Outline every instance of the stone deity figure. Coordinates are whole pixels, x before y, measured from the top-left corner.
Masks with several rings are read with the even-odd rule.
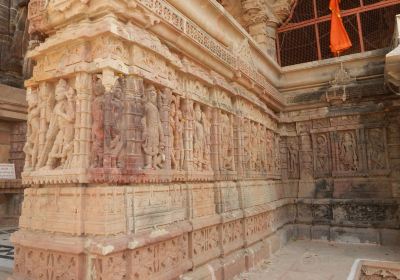
[[[142,146],[145,156],[145,164],[144,169],[158,169],[162,168],[162,164],[165,160],[165,156],[164,149],[165,148],[164,135],[159,110],[157,106],[157,92],[154,86],[150,85],[146,90],[146,101],[144,107],[144,116],[141,121],[143,128],[143,142]]]
[[[356,145],[354,137],[350,132],[346,132],[341,136],[339,146],[339,158],[341,166],[342,166],[342,170],[347,171],[356,171],[357,169],[358,162],[358,158],[356,150]]]
[[[94,168],[103,167],[104,145],[104,111],[105,107],[104,100],[104,95],[105,89],[102,83],[101,79],[94,79],[93,83],[93,87],[94,97],[92,101],[91,107],[92,121],[92,146],[91,150],[92,162],[91,167]]]
[[[200,105],[196,103],[194,109],[194,127],[193,148],[193,153],[195,169],[198,170],[202,170],[204,160],[205,134],[202,119],[202,113]]]
[[[69,86],[66,80],[60,79],[55,89],[55,97],[56,103],[51,115],[45,143],[40,159],[39,166],[47,165],[44,168],[49,169],[68,167],[71,161],[73,149],[74,128],[75,114],[75,104],[74,95],[75,91]]]
[[[27,93],[28,110],[27,131],[27,140],[23,150],[26,155],[25,168],[26,170],[31,169],[35,169],[37,161],[39,144],[40,115],[40,108],[38,105],[38,98],[36,90],[28,90]]]

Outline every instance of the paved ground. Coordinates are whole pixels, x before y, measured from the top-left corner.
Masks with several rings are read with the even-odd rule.
[[[297,241],[289,244],[276,253],[272,258],[264,262],[252,272],[243,273],[240,278],[243,280],[335,280],[345,280],[350,272],[352,265],[356,259],[364,259],[394,261],[400,262],[400,247],[386,247],[370,245],[358,245],[342,244],[313,241]]]
[[[17,230],[15,229],[17,228],[0,228],[0,280],[4,280],[7,279],[12,270],[13,264],[14,249],[13,249],[12,245],[9,240],[10,236],[10,234]]]

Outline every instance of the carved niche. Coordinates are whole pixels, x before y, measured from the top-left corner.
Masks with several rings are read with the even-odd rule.
[[[193,139],[192,137],[193,145],[192,143],[193,151],[193,166],[194,170],[199,171],[211,171],[211,113],[209,107],[205,106],[201,106],[200,103],[194,103],[193,106]]]
[[[70,168],[73,154],[73,142],[75,133],[76,93],[74,89],[68,84],[67,80],[60,79],[56,85],[54,95],[52,95],[50,91],[43,90],[41,98],[44,102],[42,106],[46,106],[44,111],[41,112],[41,123],[39,133],[43,133],[45,135],[43,147],[39,153],[37,167],[49,170]]]
[[[141,121],[143,131],[142,134],[142,148],[144,156],[144,164],[143,169],[147,170],[151,169],[156,170],[165,168],[166,156],[166,142],[164,129],[162,116],[164,117],[162,110],[162,108],[166,98],[165,94],[157,90],[154,85],[148,85],[145,90],[144,103],[144,112]],[[169,119],[167,115],[167,121]]]
[[[373,128],[365,128],[367,159],[368,170],[374,172],[379,172],[379,171],[383,172],[388,171],[388,166],[389,166],[388,162],[387,143],[386,128],[382,127],[377,127]]]
[[[361,150],[359,138],[359,134],[358,130],[346,130],[342,131],[336,131],[332,133],[332,150],[334,162],[333,166],[333,170],[335,171],[333,175],[337,175],[346,174],[346,175],[357,174],[361,169],[362,161],[361,154]]]
[[[39,148],[39,140],[40,118],[40,110],[37,89],[30,89],[30,87],[27,91],[28,112],[27,123],[27,139],[23,150],[26,156],[25,159],[25,170],[34,170],[37,164]]]
[[[220,169],[223,171],[235,171],[234,148],[234,143],[233,138],[234,140],[233,125],[233,116],[227,113],[221,111],[220,114]]]
[[[316,178],[325,177],[329,177],[331,174],[331,161],[330,142],[330,138],[328,133],[317,133],[312,135],[313,146],[314,166],[314,175]]]
[[[170,139],[171,159],[171,169],[173,170],[180,171],[184,169],[184,161],[185,157],[184,152],[184,141],[183,137],[185,121],[181,107],[181,98],[174,94],[171,98],[170,112],[169,117],[169,135]]]
[[[91,168],[98,168],[103,167],[104,149],[104,120],[105,102],[104,97],[105,89],[102,83],[101,77],[93,77],[93,97],[91,105],[92,124],[92,128],[91,135],[92,133],[91,164]]]
[[[271,175],[276,174],[277,166],[279,163],[279,140],[273,132],[268,129],[262,124],[245,119],[243,122],[242,134],[243,133],[242,139],[243,147],[243,169],[251,176],[259,176],[264,175],[270,172]]]
[[[287,162],[288,174],[288,178],[293,179],[298,179],[299,177],[299,148],[298,137],[287,137]]]
[[[124,144],[123,125],[123,115],[124,109],[123,100],[124,96],[123,83],[124,82],[121,78],[117,78],[110,92],[105,92],[104,102],[105,100],[104,109],[104,163],[105,167],[110,168],[122,168],[124,163],[123,160],[123,153],[122,153]]]

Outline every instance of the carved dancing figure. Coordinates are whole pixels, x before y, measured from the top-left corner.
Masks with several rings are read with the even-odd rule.
[[[25,166],[25,170],[31,169],[35,169],[37,161],[39,145],[39,140],[40,118],[40,108],[38,105],[38,98],[36,90],[28,90],[27,93],[28,110],[27,131],[27,140],[23,150],[26,155]]]
[[[144,116],[141,121],[143,128],[143,142],[142,146],[145,156],[145,164],[144,169],[157,169],[162,168],[162,164],[165,160],[164,147],[165,149],[164,136],[159,110],[157,107],[157,92],[154,86],[150,85],[146,90],[146,102],[144,106]]]
[[[91,105],[92,123],[92,147],[91,151],[92,161],[91,168],[98,168],[103,166],[104,146],[104,112],[105,108],[104,103],[104,95],[105,89],[102,83],[101,79],[95,78],[93,82],[93,87],[94,97]]]

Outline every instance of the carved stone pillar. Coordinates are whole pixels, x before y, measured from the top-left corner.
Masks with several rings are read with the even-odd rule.
[[[126,81],[126,104],[125,102],[126,114],[125,114],[127,129],[126,133],[127,145],[126,149],[127,153],[126,168],[128,170],[136,170],[144,165],[143,159],[141,155],[142,153],[142,132],[141,119],[143,115],[143,108],[142,99],[144,91],[143,79],[139,77],[129,76]]]
[[[273,58],[276,59],[276,30],[279,23],[279,19],[275,15],[273,10],[266,2],[255,0],[242,0],[243,12],[243,19],[248,30],[248,31],[255,41],[259,44],[261,48]]]
[[[194,118],[193,105],[193,101],[188,99],[184,99],[183,102],[183,112],[185,117],[184,121],[184,158],[185,156],[184,165],[184,169],[188,171],[193,170],[193,124]]]
[[[89,168],[89,158],[91,139],[90,135],[91,131],[90,125],[91,119],[91,103],[92,81],[92,76],[87,73],[80,73],[76,75],[75,85],[77,92],[77,103],[76,118],[80,120],[76,127],[75,132],[75,137],[79,140],[74,143],[74,149],[73,166],[80,168]]]

